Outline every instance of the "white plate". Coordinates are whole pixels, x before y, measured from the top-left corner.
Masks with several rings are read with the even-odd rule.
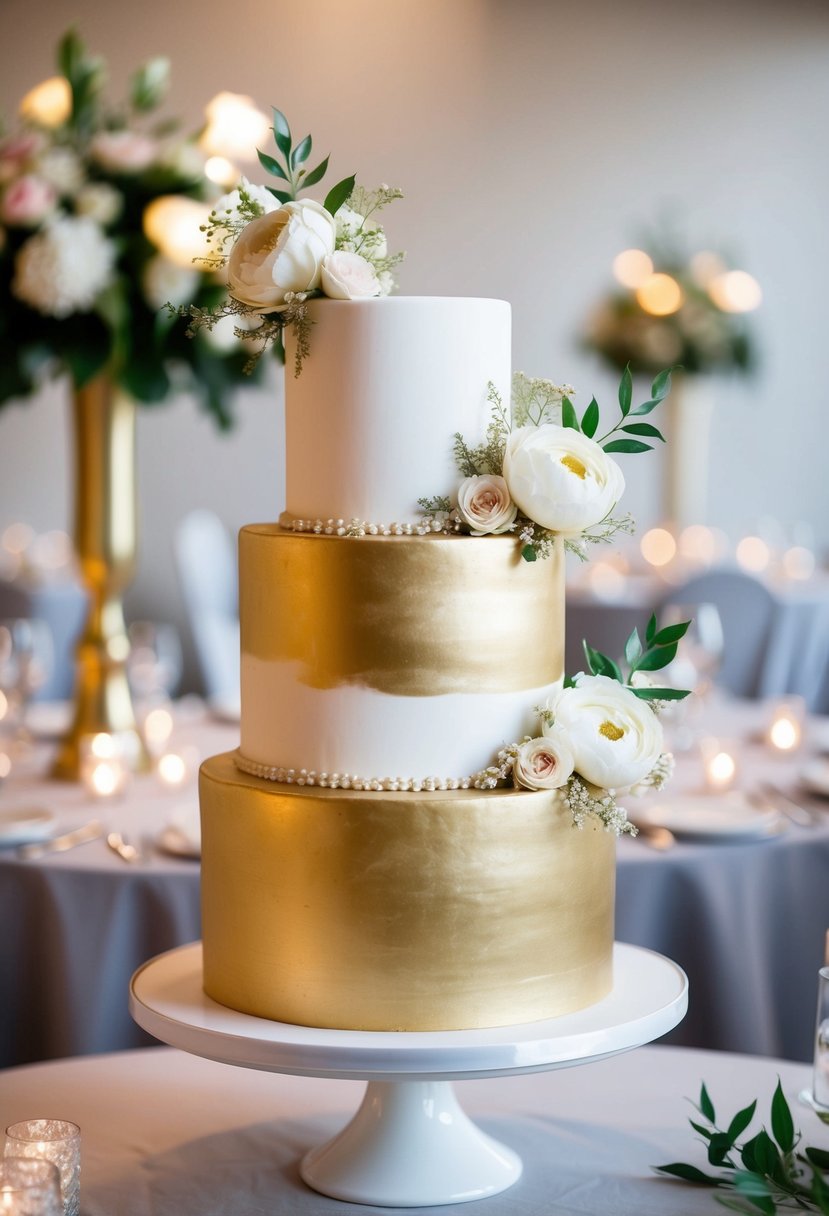
[[[774,836],[782,821],[777,810],[761,811],[751,806],[739,795],[686,795],[632,810],[628,806],[628,814],[634,823],[667,828],[675,835],[690,838],[713,840],[763,839]]]
[[[56,816],[46,809],[37,807],[20,807],[0,812],[0,847],[9,847],[44,840],[53,834],[56,823]]]
[[[801,782],[810,792],[829,797],[829,757],[812,761],[805,766],[800,775]]]
[[[199,845],[178,828],[173,825],[168,825],[158,835],[155,842],[158,848],[165,852],[174,856],[200,860],[201,850]]]

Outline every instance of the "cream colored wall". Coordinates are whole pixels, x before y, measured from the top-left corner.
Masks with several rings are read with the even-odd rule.
[[[333,156],[332,173],[400,184],[408,196],[387,214],[392,243],[409,251],[400,279],[404,293],[493,294],[513,303],[515,367],[572,382],[608,398],[614,379],[575,347],[577,323],[608,281],[609,260],[666,207],[676,206],[692,241],[728,243],[763,284],[766,300],[757,322],[764,350],[762,371],[751,385],[722,385],[714,430],[710,519],[736,535],[770,512],[787,524],[808,519],[825,547],[829,542],[823,431],[829,376],[824,299],[829,278],[827,118],[829,114],[829,8],[796,0],[786,4],[596,0],[563,4],[533,0],[235,0],[145,0],[129,7],[90,0],[4,0],[0,6],[0,109],[10,114],[22,92],[52,71],[52,46],[71,21],[109,62],[114,90],[140,59],[163,51],[174,61],[171,107],[197,125],[203,103],[220,89],[251,93],[263,107],[276,103]],[[283,503],[283,460],[276,386],[239,393],[239,429],[220,438],[186,398],[142,414],[139,435],[143,536],[141,567],[130,597],[130,613],[167,620],[181,615],[169,539],[179,517],[193,506],[211,505],[234,529],[244,521],[275,517]],[[34,404],[0,414],[0,524],[23,518],[40,528],[68,525],[64,394],[52,388]],[[659,517],[659,459],[647,457],[628,463],[628,504],[642,529]]]

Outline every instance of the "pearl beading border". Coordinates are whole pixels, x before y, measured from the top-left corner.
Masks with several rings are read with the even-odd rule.
[[[492,788],[493,782],[487,782],[486,776],[482,774],[461,778],[441,778],[432,776],[419,779],[413,778],[366,778],[350,774],[318,772],[313,770],[290,768],[266,764],[249,760],[237,750],[233,758],[237,768],[244,773],[275,782],[303,786],[316,786],[323,788],[354,790],[365,792],[424,792]]]
[[[344,537],[385,536],[408,536],[458,532],[460,528],[460,521],[452,518],[442,521],[438,520],[410,522],[375,523],[354,518],[347,522],[344,518],[314,519],[301,519],[284,512],[279,518],[279,526],[286,530],[298,533]]]

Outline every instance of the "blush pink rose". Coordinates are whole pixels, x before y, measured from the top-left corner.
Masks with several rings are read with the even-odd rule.
[[[158,156],[158,146],[156,140],[137,132],[126,130],[100,132],[91,140],[90,151],[93,158],[103,167],[113,173],[130,174],[140,172],[149,166]]]
[[[32,227],[37,225],[54,209],[56,202],[56,193],[53,187],[41,178],[31,174],[27,174],[14,180],[4,191],[0,205],[0,217],[10,226]]]
[[[324,260],[322,266],[321,287],[326,296],[336,299],[352,299],[374,297],[381,294],[381,286],[373,265],[361,255],[354,252],[340,250],[329,254]]]
[[[457,495],[457,509],[463,520],[471,528],[473,535],[498,534],[512,529],[517,513],[517,505],[512,502],[506,482],[502,476],[488,474],[469,476],[461,482]]]
[[[559,731],[552,730],[549,736],[527,740],[519,746],[513,767],[513,778],[516,785],[532,790],[557,789],[565,785],[574,771],[573,753],[565,736]]]

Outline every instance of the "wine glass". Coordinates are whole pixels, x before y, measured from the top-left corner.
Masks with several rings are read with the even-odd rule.
[[[724,651],[724,639],[722,621],[716,605],[709,602],[690,604],[672,603],[665,606],[660,617],[659,628],[690,620],[687,631],[678,644],[676,656],[664,670],[664,680],[668,686],[689,690],[694,695],[680,701],[669,702],[664,715],[666,724],[671,730],[673,748],[678,751],[689,750],[697,739],[699,721],[714,688]]]
[[[0,715],[6,722],[15,724],[19,736],[26,737],[26,715],[30,701],[39,688],[45,684],[51,672],[54,659],[54,648],[51,630],[45,621],[33,618],[0,619],[0,693],[4,694],[0,707],[5,711]]]
[[[135,621],[128,628],[130,650],[127,662],[127,674],[132,692],[137,700],[149,701],[160,696],[165,699],[172,696],[179,684],[182,670],[182,651],[178,632],[172,624],[143,621]]]

